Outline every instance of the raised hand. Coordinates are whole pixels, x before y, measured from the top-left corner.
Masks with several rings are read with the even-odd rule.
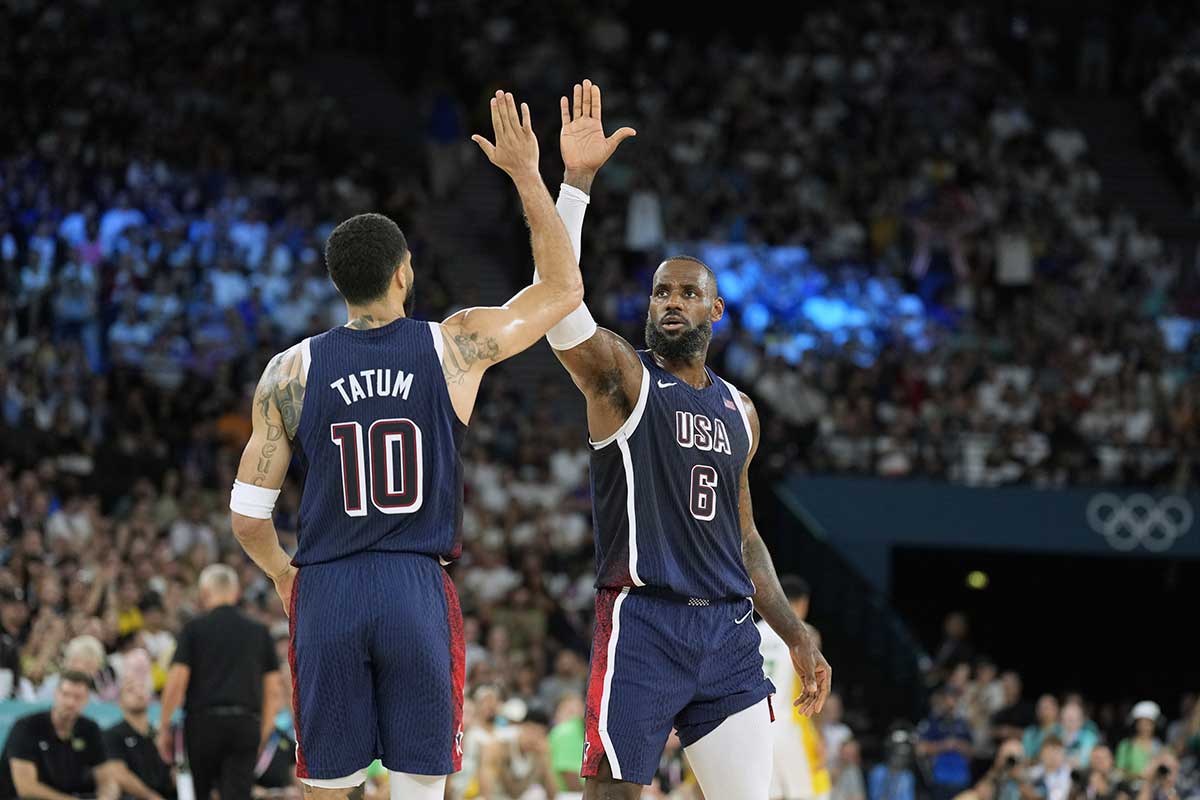
[[[515,180],[541,177],[538,170],[539,156],[539,147],[532,125],[528,104],[522,103],[519,117],[513,94],[497,91],[496,96],[489,101],[495,140],[494,144],[481,135],[473,135],[471,140],[478,144],[490,161]]]
[[[582,85],[575,84],[572,103],[562,96],[560,103],[562,127],[560,135],[560,148],[565,168],[569,172],[595,173],[611,156],[623,140],[636,135],[636,131],[628,127],[621,128],[606,138],[603,130],[601,112],[601,89],[589,80],[585,80]]]

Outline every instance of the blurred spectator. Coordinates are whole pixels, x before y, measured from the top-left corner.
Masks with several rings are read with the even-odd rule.
[[[1064,747],[1067,761],[1071,767],[1085,769],[1089,767],[1091,753],[1099,742],[1099,733],[1088,726],[1084,708],[1078,701],[1069,701],[1062,706],[1060,714],[1060,722],[1057,734]]]
[[[103,732],[107,757],[116,765],[115,778],[124,795],[147,800],[172,800],[177,794],[172,768],[162,760],[156,749],[156,732],[149,720],[148,711],[152,697],[149,656],[143,651],[138,651],[140,668],[131,670],[122,680],[119,701],[123,721]]]
[[[1130,777],[1135,777],[1143,775],[1151,761],[1155,759],[1163,749],[1163,743],[1156,737],[1156,729],[1161,716],[1161,711],[1158,705],[1152,701],[1141,701],[1135,705],[1130,715],[1134,735],[1121,741],[1116,752],[1116,767]]]
[[[1048,735],[1042,741],[1038,758],[1038,763],[1032,770],[1030,776],[1037,794],[1045,800],[1067,800],[1072,787],[1072,770],[1061,741],[1055,735]]]
[[[866,788],[861,766],[861,754],[857,740],[850,739],[843,742],[834,761],[831,777],[833,786],[829,800],[866,800]]]
[[[554,796],[558,782],[551,765],[547,728],[550,719],[540,709],[532,708],[521,719],[513,719],[485,746],[479,773],[479,785],[482,796],[496,800],[534,800]]]
[[[109,689],[115,685],[113,675],[105,674],[106,656],[104,645],[93,635],[81,635],[67,643],[62,656],[62,672],[74,672],[89,676],[89,686],[105,687],[95,689],[106,700],[111,693]],[[51,672],[36,686],[27,680],[24,684],[22,693],[25,699],[32,702],[44,702],[55,696],[62,673]]]
[[[21,590],[9,588],[0,589],[0,700],[9,699],[16,695],[20,687],[22,677],[21,658],[22,636],[27,614],[27,610]]]
[[[968,723],[956,714],[957,696],[949,688],[939,688],[933,692],[931,715],[921,723],[918,729],[918,753],[930,761],[930,773],[932,777],[931,796],[934,800],[950,800],[968,786],[970,781],[969,759],[971,754],[971,736]]]
[[[579,774],[585,747],[585,708],[582,694],[564,693],[558,702],[554,718],[554,725],[548,735],[551,765],[557,779],[560,800],[569,797],[571,793],[582,793],[583,781]]]
[[[1038,699],[1036,707],[1036,722],[1024,731],[1023,742],[1027,758],[1033,759],[1038,757],[1042,750],[1042,743],[1048,736],[1056,736],[1058,732],[1060,708],[1057,698],[1049,694],[1045,694]]]
[[[939,646],[926,679],[933,685],[945,680],[955,668],[962,664],[970,664],[973,659],[973,650],[968,640],[969,628],[966,616],[958,611],[948,615],[944,624],[944,640]]]
[[[1006,671],[1001,675],[1000,683],[1004,693],[1004,701],[1000,709],[992,715],[991,721],[992,733],[995,740],[1022,739],[1026,729],[1035,719],[1034,709],[1022,700],[1022,685],[1020,677],[1016,672]]]
[[[913,771],[914,761],[914,751],[911,735],[906,731],[897,729],[892,732],[886,744],[884,760],[870,770],[868,785],[868,795],[870,800],[916,800],[916,778]]]

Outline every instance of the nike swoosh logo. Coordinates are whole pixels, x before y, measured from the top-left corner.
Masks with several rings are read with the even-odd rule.
[[[657,382],[659,388],[665,388],[670,387],[676,385],[677,382],[669,382],[665,383],[659,379]]]

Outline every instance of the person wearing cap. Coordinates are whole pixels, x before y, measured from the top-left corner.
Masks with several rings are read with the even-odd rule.
[[[1116,767],[1131,778],[1141,777],[1147,766],[1163,749],[1163,743],[1155,735],[1157,725],[1161,716],[1161,710],[1155,702],[1146,700],[1136,704],[1131,712],[1134,734],[1120,742],[1116,755]]]

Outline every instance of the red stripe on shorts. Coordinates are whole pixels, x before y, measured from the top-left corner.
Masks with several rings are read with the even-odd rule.
[[[289,619],[289,639],[288,658],[289,668],[292,678],[292,706],[293,718],[296,740],[296,774],[298,778],[307,778],[309,775],[301,741],[300,696],[300,683],[297,668],[296,633],[297,606],[301,580],[299,569],[294,579],[289,605],[288,615]]]
[[[443,587],[446,598],[452,678],[453,727],[452,731],[453,743],[452,759],[454,772],[462,769],[463,710],[465,679],[465,643],[462,612],[454,584],[448,573],[443,571]]]
[[[599,589],[595,600],[596,618],[593,636],[592,662],[587,691],[585,722],[585,747],[581,773],[582,777],[595,777],[605,753],[604,746],[600,736],[599,725],[605,678],[608,668],[608,648],[612,633],[615,602],[620,595],[620,590]]]

